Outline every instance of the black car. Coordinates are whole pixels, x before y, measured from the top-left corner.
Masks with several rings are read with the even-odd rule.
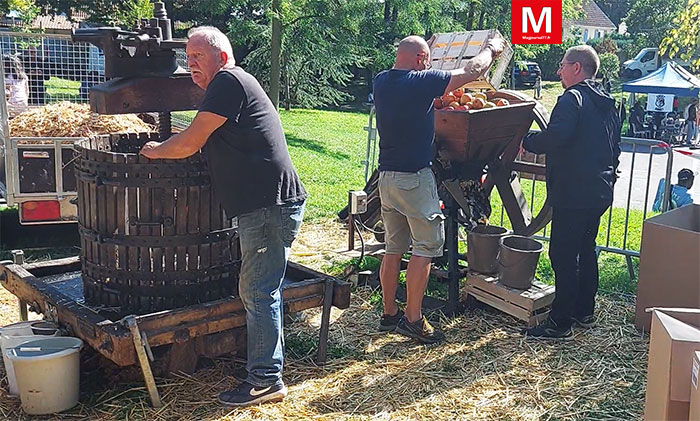
[[[538,63],[534,62],[524,61],[517,62],[513,72],[516,87],[521,86],[525,86],[530,87],[534,86],[536,80],[538,76],[541,77],[541,70]]]

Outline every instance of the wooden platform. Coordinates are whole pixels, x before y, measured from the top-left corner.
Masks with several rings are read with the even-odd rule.
[[[122,319],[112,320],[98,308],[87,307],[84,303],[79,257],[73,257],[34,264],[20,265],[16,264],[0,265],[0,284],[21,300],[31,305],[34,310],[70,329],[74,335],[80,338],[104,356],[120,366],[128,366],[138,362],[131,331]],[[226,298],[176,309],[135,316],[135,321],[146,336],[149,347],[200,341],[204,337],[246,326],[245,312],[240,298],[231,296]],[[285,312],[290,313],[312,308],[325,306],[329,311],[331,305],[341,309],[349,307],[350,295],[350,284],[294,263],[289,262],[282,292]],[[326,300],[326,281],[330,281],[330,299]],[[325,347],[325,338],[321,338],[320,346]]]
[[[485,275],[474,272],[468,272],[466,282],[466,292],[477,300],[524,321],[528,327],[533,327],[548,317],[549,307],[553,302],[555,289],[553,285],[547,285],[535,280],[529,290],[514,289],[501,284],[496,276]]]

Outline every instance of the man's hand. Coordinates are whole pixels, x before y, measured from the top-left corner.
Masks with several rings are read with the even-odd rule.
[[[161,144],[161,142],[151,141],[149,141],[144,145],[140,151],[140,154],[150,159],[158,159],[159,157],[157,153],[157,149]]]
[[[466,61],[464,67],[460,69],[455,69],[450,71],[451,75],[450,81],[445,90],[445,95],[451,91],[477,79],[487,72],[496,57],[501,54],[504,48],[504,40],[500,37],[489,40],[485,47],[474,57]]]
[[[497,57],[503,52],[505,44],[503,38],[499,37],[494,38],[489,40],[489,41],[485,47],[490,49],[492,53],[492,57],[495,58]]]

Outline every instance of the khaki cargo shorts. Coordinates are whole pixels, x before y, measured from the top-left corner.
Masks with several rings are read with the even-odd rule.
[[[413,255],[424,257],[435,257],[442,256],[444,240],[444,216],[440,208],[435,179],[431,169],[427,167],[420,170],[416,173],[385,171],[380,172],[379,181],[379,190],[381,202],[381,211],[385,232],[385,245],[387,254],[404,254],[413,244]]]

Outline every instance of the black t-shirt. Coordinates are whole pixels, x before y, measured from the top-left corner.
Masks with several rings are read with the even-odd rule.
[[[688,120],[693,121],[695,121],[696,117],[697,109],[697,105],[694,104],[690,106],[688,110]]]
[[[208,86],[199,110],[213,113],[227,118],[226,122],[211,134],[203,149],[211,171],[214,189],[229,217],[236,216],[269,206],[297,202],[306,198],[307,194],[291,162],[284,133],[277,111],[256,79],[239,67],[219,71]]]

